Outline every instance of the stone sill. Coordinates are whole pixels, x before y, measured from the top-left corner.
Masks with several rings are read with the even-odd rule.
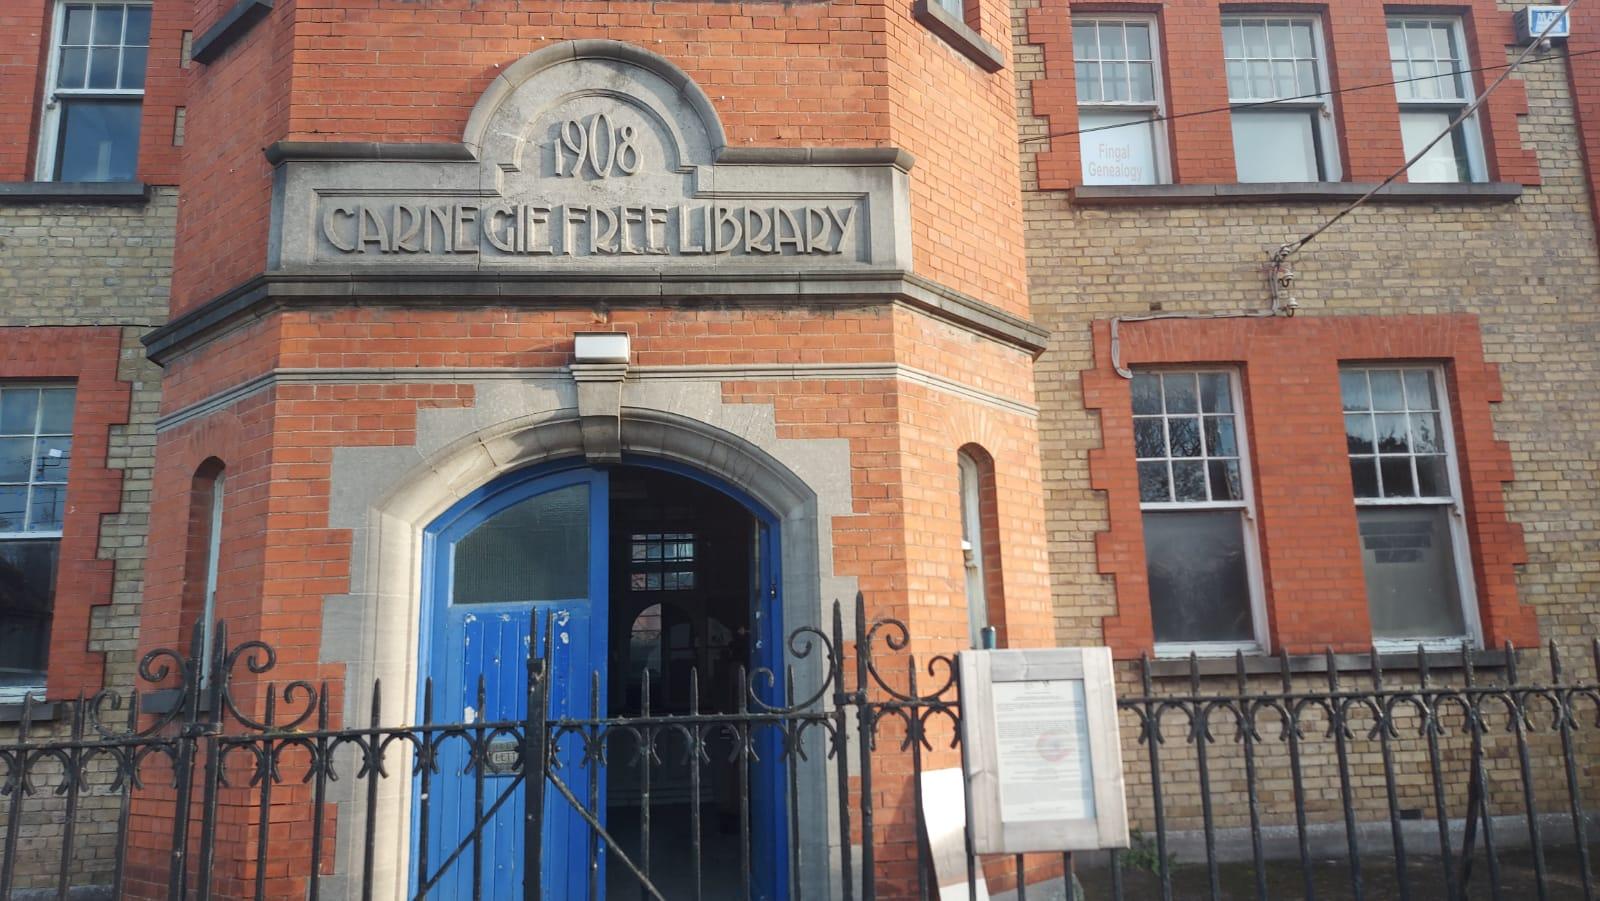
[[[148,186],[140,181],[117,182],[68,182],[32,181],[28,182],[0,182],[0,205],[21,205],[51,203],[145,203],[148,199]]]
[[[1245,673],[1250,676],[1281,676],[1286,662],[1290,675],[1325,675],[1329,672],[1328,658],[1325,654],[1267,655],[1246,653],[1243,657]],[[1192,674],[1190,657],[1151,658],[1149,666],[1152,677],[1163,680],[1187,678]],[[1334,673],[1358,677],[1371,675],[1372,655],[1368,653],[1333,654]],[[1232,656],[1194,658],[1193,665],[1201,677],[1238,676],[1238,660]],[[1414,673],[1420,670],[1417,653],[1379,653],[1378,661],[1385,676],[1396,672]],[[1426,652],[1425,659],[1430,672],[1458,671],[1464,668],[1461,653],[1457,651]],[[1501,670],[1507,665],[1507,654],[1501,650],[1476,650],[1471,652],[1473,667],[1480,670]],[[1370,687],[1370,677],[1362,686]]]
[[[53,702],[37,700],[33,701],[31,722],[36,723],[53,722],[57,716],[58,705]],[[24,704],[20,701],[0,701],[0,724],[21,724]]]
[[[1175,184],[1115,186],[1079,186],[1069,191],[1074,203],[1082,205],[1172,205],[1234,203],[1318,203],[1356,200],[1372,188],[1375,183],[1327,182],[1323,183]],[[1523,187],[1517,183],[1496,182],[1492,183],[1393,183],[1374,196],[1372,202],[1399,203],[1494,203],[1514,201],[1522,195]]]
[[[986,40],[962,21],[954,17],[934,0],[915,0],[914,17],[922,24],[986,71],[991,73],[1004,69],[1004,60],[998,48]]]

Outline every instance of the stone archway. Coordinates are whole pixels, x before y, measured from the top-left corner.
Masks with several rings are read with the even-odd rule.
[[[541,463],[583,457],[584,441],[571,381],[541,378],[476,381],[478,401],[472,408],[431,410],[420,416],[416,447],[340,449],[335,456],[330,524],[353,531],[351,592],[326,600],[321,661],[342,666],[347,687],[343,716],[347,724],[369,721],[372,683],[381,681],[382,722],[391,725],[415,720],[424,529],[433,519],[467,493],[511,471]],[[850,513],[848,447],[844,441],[778,440],[770,407],[722,403],[718,383],[629,384],[620,415],[622,453],[668,461],[708,472],[761,504],[777,518],[781,532],[781,572],[785,629],[824,626],[827,601],[851,595],[851,586],[831,576],[831,519]],[[410,761],[391,760],[392,772],[382,785],[375,834],[374,896],[400,897],[408,880]],[[799,775],[819,787],[795,799],[805,841],[816,844],[808,871],[798,875],[809,885],[823,884],[836,849],[828,848],[826,779],[820,754]],[[360,871],[366,799],[346,781],[329,794],[339,808],[335,868],[340,875]],[[799,669],[802,687],[812,675]],[[512,405],[526,412],[504,415]],[[801,665],[821,663],[815,656]]]

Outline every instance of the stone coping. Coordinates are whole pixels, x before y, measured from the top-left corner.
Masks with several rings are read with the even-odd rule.
[[[126,204],[147,202],[149,195],[149,185],[140,181],[94,182],[30,181],[26,182],[0,182],[0,205],[22,205],[52,203],[89,203]]]

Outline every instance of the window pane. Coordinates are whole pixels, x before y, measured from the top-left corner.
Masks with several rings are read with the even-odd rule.
[[[122,54],[120,87],[126,89],[140,89],[144,88],[146,65],[146,49],[141,47],[131,47],[125,49]]]
[[[33,478],[36,482],[66,482],[72,440],[71,436],[52,436],[36,439]]]
[[[57,81],[59,89],[73,89],[84,88],[89,54],[87,48],[66,47],[62,49]]]
[[[91,29],[92,7],[85,5],[72,5],[67,8],[65,15],[65,23],[63,43],[68,44],[83,45],[89,43]]]
[[[1272,98],[1276,95],[1273,90],[1270,63],[1266,61],[1253,60],[1248,63],[1250,78],[1250,92],[1246,97],[1259,99]]]
[[[46,664],[59,542],[54,540],[0,542],[0,686],[9,687],[38,685],[42,683]]]
[[[66,489],[60,485],[38,486],[32,488],[26,528],[30,531],[52,531],[61,529],[63,525]]]
[[[131,46],[147,46],[149,42],[149,37],[151,14],[151,8],[147,6],[132,6],[127,9],[126,31],[124,43]]]
[[[1347,439],[1347,451],[1352,454],[1375,454],[1373,430],[1371,418],[1368,414],[1347,414],[1345,418]]]
[[[1466,631],[1448,522],[1449,510],[1442,506],[1421,507],[1365,507],[1357,510],[1370,613],[1375,637],[1387,639],[1462,636]]]
[[[133,180],[138,150],[140,103],[124,101],[80,101],[63,102],[62,120],[57,179],[64,181],[126,181]]]
[[[1168,413],[1198,413],[1198,399],[1195,376],[1190,373],[1180,373],[1163,375],[1163,385],[1165,396],[1165,408]]]
[[[1190,460],[1177,460],[1172,463],[1175,499],[1180,502],[1204,502],[1208,500],[1206,485],[1206,476],[1203,462]]]
[[[1291,58],[1293,54],[1293,47],[1290,35],[1290,27],[1287,22],[1277,21],[1268,24],[1269,46],[1270,55],[1275,58]]]
[[[1246,22],[1243,26],[1243,32],[1245,51],[1247,56],[1255,58],[1263,58],[1268,56],[1268,46],[1265,22],[1260,20]]]
[[[1122,26],[1118,23],[1101,22],[1099,26],[1099,47],[1101,59],[1122,61],[1127,59]]]
[[[1291,61],[1283,60],[1272,63],[1274,84],[1273,96],[1284,97],[1290,97],[1297,96],[1300,92],[1297,86],[1295,64]]]
[[[119,50],[115,47],[97,47],[91,49],[87,86],[91,89],[114,89],[118,86]]]
[[[0,532],[16,532],[23,531],[28,488],[18,485],[6,486],[0,485]]]
[[[1308,61],[1302,61],[1295,64],[1298,78],[1296,90],[1296,95],[1315,95],[1321,91],[1314,62]]]
[[[1442,453],[1444,449],[1439,415],[1432,413],[1412,413],[1410,417],[1411,433],[1414,453],[1423,454]]]
[[[1205,449],[1208,456],[1217,456],[1232,457],[1238,454],[1233,418],[1229,416],[1207,416],[1205,420]]]
[[[1203,412],[1216,413],[1232,412],[1232,400],[1229,375],[1221,373],[1204,373],[1199,376]]]
[[[1126,26],[1125,34],[1129,59],[1136,60],[1153,60],[1148,24],[1131,23]]]
[[[1092,22],[1073,24],[1074,59],[1079,60],[1098,59],[1098,30],[1096,24]]]
[[[1468,154],[1463,127],[1457,127],[1448,138],[1440,141],[1427,151],[1407,172],[1410,181],[1422,183],[1453,183],[1473,180]],[[1408,159],[1415,155],[1435,137],[1446,130],[1456,113],[1442,110],[1408,110],[1402,112],[1401,123],[1404,151]]]
[[[1178,512],[1145,512],[1143,519],[1155,641],[1165,642],[1244,641],[1253,639],[1242,514],[1234,509]]]
[[[458,542],[454,551],[452,604],[472,604],[588,598],[589,540],[589,486],[573,485],[528,498],[494,515]]]
[[[1419,497],[1451,497],[1453,493],[1449,483],[1446,465],[1446,456],[1418,456],[1416,460]]]
[[[1354,496],[1358,498],[1375,498],[1379,496],[1379,492],[1375,457],[1351,457],[1350,464]]]
[[[1340,381],[1343,409],[1347,411],[1368,410],[1370,406],[1366,374],[1361,370],[1345,370],[1340,372]]]
[[[1409,450],[1406,416],[1402,414],[1378,414],[1375,418],[1376,439],[1378,451],[1385,454],[1404,453]]]
[[[1147,112],[1112,110],[1080,110],[1079,119],[1082,176],[1085,184],[1156,184],[1159,178],[1156,160],[1155,129]]]
[[[40,434],[70,434],[72,430],[72,420],[75,392],[73,388],[57,388],[41,390],[41,401],[42,409],[40,427]]]
[[[1075,64],[1077,96],[1079,100],[1089,102],[1101,100],[1101,93],[1098,72],[1098,66],[1092,63],[1080,61]]]
[[[1123,102],[1129,100],[1128,91],[1128,74],[1126,70],[1126,64],[1121,62],[1108,62],[1102,64],[1102,81],[1105,100],[1109,102]]]
[[[1379,457],[1380,476],[1382,481],[1383,496],[1388,498],[1417,496],[1412,476],[1411,459],[1408,455],[1396,457]]]
[[[0,483],[24,483],[29,482],[34,439],[30,438],[0,438]]]
[[[1223,35],[1225,56],[1234,59],[1241,59],[1244,55],[1244,47],[1241,29],[1236,21],[1223,20]]]
[[[120,5],[98,5],[94,10],[92,42],[97,45],[117,45],[122,41],[123,9]]]
[[[39,390],[27,388],[0,390],[0,434],[8,435],[33,434],[36,425]]]
[[[1405,409],[1399,372],[1392,370],[1376,370],[1368,372],[1372,392],[1371,401],[1372,409],[1382,411],[1396,411]]]
[[[1144,462],[1138,463],[1141,502],[1166,502],[1171,500],[1167,462]]]
[[[1152,63],[1130,63],[1128,67],[1129,79],[1129,99],[1136,102],[1151,103],[1155,101],[1155,93],[1153,67]]]
[[[1162,420],[1158,418],[1136,418],[1134,422],[1136,455],[1141,458],[1166,457],[1166,445]]]
[[[1305,23],[1295,23],[1293,26],[1294,56],[1301,59],[1315,59],[1315,54],[1313,49],[1312,34],[1312,25]]]
[[[1159,375],[1147,372],[1135,373],[1132,383],[1132,407],[1135,415],[1158,414],[1162,412]]]
[[[1412,410],[1432,410],[1438,408],[1434,385],[1433,371],[1428,370],[1405,370],[1403,378],[1408,408]]]
[[[1233,110],[1231,118],[1238,178],[1241,182],[1314,182],[1320,180],[1313,114],[1302,111]]]
[[[1239,463],[1233,460],[1213,460],[1208,463],[1212,496],[1214,501],[1243,500],[1242,479]]]
[[[1168,434],[1172,457],[1197,457],[1202,455],[1199,417],[1175,417],[1168,420]]]

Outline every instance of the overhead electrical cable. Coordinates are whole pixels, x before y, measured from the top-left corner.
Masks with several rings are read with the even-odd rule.
[[[1478,110],[1492,93],[1529,58],[1534,50],[1544,44],[1549,33],[1566,19],[1583,0],[1570,0],[1561,15],[1553,17],[1512,62],[1437,135],[1388,176],[1335,214],[1330,219],[1300,238],[1280,246],[1270,260],[1274,271],[1269,273],[1274,285],[1278,284],[1283,265],[1288,259],[1396,180]]]

